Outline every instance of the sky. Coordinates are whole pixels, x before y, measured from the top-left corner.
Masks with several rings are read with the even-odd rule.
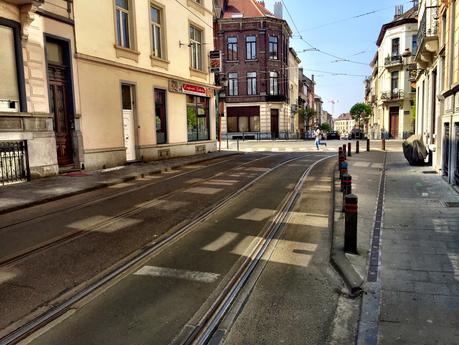
[[[309,77],[314,73],[316,82],[316,93],[323,98],[323,108],[331,113],[336,117],[343,113],[348,112],[355,103],[364,101],[364,76],[371,75],[371,69],[369,65],[376,51],[376,41],[382,25],[393,20],[395,5],[403,5],[405,11],[412,7],[412,2],[404,0],[283,0],[292,17],[291,20],[284,6],[283,16],[288,22],[293,32],[290,44],[298,53],[305,74]],[[302,51],[311,47],[305,41],[309,43],[315,48],[343,59],[351,60],[358,63],[344,62],[316,51]],[[275,0],[265,0],[266,6],[269,10],[273,10]],[[330,73],[349,74],[347,75],[336,75]]]

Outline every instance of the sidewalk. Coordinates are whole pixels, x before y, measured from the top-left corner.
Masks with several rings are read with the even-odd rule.
[[[383,199],[382,210],[381,237],[373,239],[373,233],[378,194],[385,153],[380,151],[364,152],[348,157],[349,171],[353,179],[353,193],[359,197],[358,244],[359,256],[346,254],[347,259],[365,282],[362,287],[365,292],[363,296],[358,344],[458,344],[459,330],[459,194],[428,166],[422,167],[409,166],[401,151],[401,147],[389,146],[386,158],[385,194]],[[336,232],[342,232],[343,216],[335,213]],[[378,275],[373,283],[368,270],[369,265]],[[456,202],[456,207],[447,207],[446,202]]]
[[[117,184],[135,179],[143,176],[155,174],[167,170],[190,164],[193,164],[218,158],[238,154],[234,152],[217,152],[219,151],[201,155],[174,158],[146,163],[138,163],[106,169],[93,171],[81,171],[45,178],[38,179],[23,183],[0,186],[0,214],[67,197]]]

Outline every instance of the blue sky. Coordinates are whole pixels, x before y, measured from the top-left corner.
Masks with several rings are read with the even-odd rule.
[[[412,7],[412,3],[406,0],[284,0],[287,7],[302,37],[316,48],[339,57],[363,63],[359,64],[344,62],[336,62],[337,59],[315,51],[299,52],[310,47],[305,42],[298,38],[298,33],[284,7],[284,18],[288,21],[293,32],[291,45],[299,54],[306,75],[315,74],[316,86],[316,93],[321,96],[324,102],[324,109],[332,112],[332,100],[336,101],[334,107],[334,117],[338,116],[344,112],[348,112],[352,105],[363,100],[364,94],[363,75],[371,74],[369,63],[373,57],[376,50],[376,40],[382,25],[392,20],[396,5],[404,5],[405,11]],[[316,71],[322,71],[358,75],[363,76],[343,76],[333,75]],[[266,7],[272,11],[275,0],[265,0]],[[378,12],[351,19],[348,18],[373,11]]]

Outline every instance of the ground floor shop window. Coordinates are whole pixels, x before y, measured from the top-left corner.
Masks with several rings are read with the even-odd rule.
[[[187,94],[187,121],[188,137],[188,141],[210,140],[209,129],[209,99],[205,97],[189,96]]]
[[[260,132],[260,124],[259,107],[232,107],[227,109],[227,132]]]

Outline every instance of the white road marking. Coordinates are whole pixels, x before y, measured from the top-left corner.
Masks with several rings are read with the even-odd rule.
[[[136,185],[133,183],[119,183],[114,185],[108,187],[108,188],[113,189],[118,189],[125,188]]]
[[[267,150],[264,148],[258,148],[257,150],[258,152],[265,151]]]
[[[137,205],[135,207],[148,209],[153,208],[155,208],[163,210],[173,211],[183,207],[189,204],[189,202],[188,202],[169,200],[154,199]]]
[[[84,231],[90,231],[106,233],[110,233],[121,230],[130,226],[138,224],[143,221],[139,219],[127,218],[113,218],[105,216],[99,215],[97,216],[89,217],[73,223],[67,225],[68,227],[79,230]]]
[[[271,148],[271,152],[279,152],[279,148]]]
[[[238,233],[228,232],[226,232],[223,234],[218,238],[201,249],[208,251],[211,251],[215,252],[225,247],[235,240],[239,235]]]
[[[255,208],[245,213],[236,218],[238,219],[245,220],[258,221],[262,221],[267,219],[271,217],[276,211],[277,210],[267,209],[263,209]]]
[[[376,168],[383,168],[384,166],[384,164],[382,163],[375,163],[371,164],[371,167]]]
[[[17,273],[11,271],[11,269],[6,269],[8,270],[0,270],[0,284],[4,283],[13,279],[17,276]]]
[[[363,161],[359,162],[354,162],[352,165],[356,167],[369,167],[371,163],[372,162],[366,162]]]
[[[183,192],[198,194],[209,195],[213,195],[223,190],[219,188],[201,187],[195,187],[186,190]]]
[[[202,182],[205,180],[201,178],[193,178],[189,180],[184,183],[191,184]]]
[[[139,275],[157,277],[162,277],[180,279],[199,282],[208,283],[213,283],[219,278],[219,274],[204,272],[192,271],[152,266],[144,266],[136,272],[135,271],[134,275]]]

